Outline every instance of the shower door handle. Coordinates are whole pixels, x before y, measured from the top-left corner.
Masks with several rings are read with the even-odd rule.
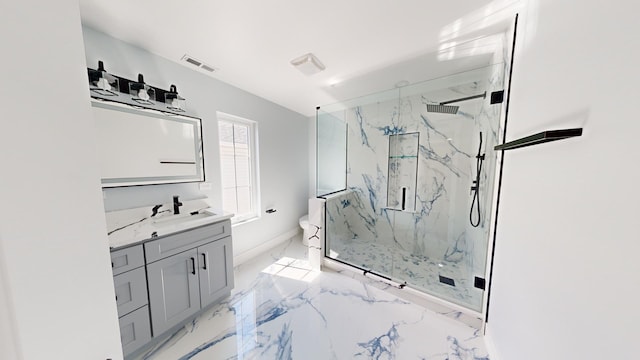
[[[403,187],[402,190],[402,196],[401,209],[404,210],[405,210],[406,206],[406,187]]]

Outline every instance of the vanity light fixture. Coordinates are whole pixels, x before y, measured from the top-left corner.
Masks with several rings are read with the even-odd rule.
[[[290,63],[294,66],[300,71],[304,74],[309,76],[320,72],[326,69],[325,67],[315,55],[311,53],[306,54],[292,60]]]
[[[133,95],[132,100],[138,103],[146,105],[153,105],[155,100],[155,90],[144,82],[144,78],[142,74],[138,74],[138,82],[129,82],[129,88],[130,94]]]
[[[100,95],[105,96],[118,96],[117,92],[119,89],[119,82],[118,78],[106,72],[102,61],[98,61],[98,66],[97,70],[88,69],[89,74],[90,90]]]
[[[174,111],[181,112],[185,111],[186,104],[186,100],[180,96],[178,94],[176,86],[172,84],[169,91],[165,93],[165,103],[167,104],[167,108]]]

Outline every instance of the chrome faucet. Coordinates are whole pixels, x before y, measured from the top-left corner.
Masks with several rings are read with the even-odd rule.
[[[183,203],[179,201],[179,196],[175,195],[174,197],[173,195],[173,211],[175,215],[180,214],[179,207],[183,205]]]

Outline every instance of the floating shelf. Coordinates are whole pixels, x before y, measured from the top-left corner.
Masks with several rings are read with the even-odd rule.
[[[554,130],[549,130],[506,143],[494,147],[494,150],[510,150],[539,144],[574,137],[581,136],[583,129],[581,128],[574,128],[570,129]]]

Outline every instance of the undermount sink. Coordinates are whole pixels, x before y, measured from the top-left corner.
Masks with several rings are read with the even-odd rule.
[[[200,223],[202,219],[212,218],[218,214],[208,211],[204,211],[199,213],[192,215],[188,213],[176,215],[165,216],[157,218],[152,221],[153,226],[158,227],[162,227],[182,224],[187,225],[193,222],[197,222]]]

